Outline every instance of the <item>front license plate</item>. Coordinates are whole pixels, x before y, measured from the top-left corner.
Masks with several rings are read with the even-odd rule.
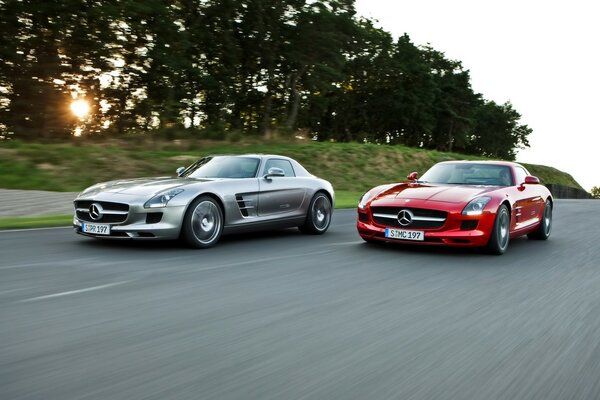
[[[82,232],[87,233],[99,235],[110,235],[110,225],[106,224],[98,224],[84,223],[86,224],[82,224]]]
[[[387,238],[403,240],[424,241],[424,232],[422,231],[407,230],[391,229],[387,228],[385,231],[385,237]]]

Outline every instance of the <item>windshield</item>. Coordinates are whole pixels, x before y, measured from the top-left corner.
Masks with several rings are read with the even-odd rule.
[[[202,178],[251,178],[255,177],[259,164],[260,159],[251,157],[225,156],[219,156],[217,157],[206,157],[197,161],[185,169],[180,175],[181,177]]]
[[[502,165],[467,163],[449,163],[445,164],[436,164],[425,173],[418,182],[427,183],[450,184],[472,185],[512,186],[513,182],[510,167]]]

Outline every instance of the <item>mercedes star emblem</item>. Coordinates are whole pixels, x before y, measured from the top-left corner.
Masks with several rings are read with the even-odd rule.
[[[97,221],[101,219],[103,215],[103,209],[101,205],[97,203],[93,203],[90,207],[89,210],[89,214],[91,219],[95,221]]]
[[[402,209],[398,214],[398,220],[400,225],[403,226],[407,226],[411,224],[413,219],[414,215],[410,210]]]

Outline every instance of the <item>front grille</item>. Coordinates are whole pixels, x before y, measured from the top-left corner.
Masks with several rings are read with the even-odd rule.
[[[75,201],[76,215],[78,219],[88,222],[95,223],[123,223],[127,218],[129,209],[129,205],[121,203],[108,202],[98,201],[82,200],[80,201]],[[102,217],[98,219],[92,219],[90,215],[90,208],[92,204],[98,204],[102,209]]]
[[[443,211],[417,208],[399,207],[372,207],[371,210],[373,215],[373,219],[375,223],[382,226],[406,229],[436,229],[440,228],[445,224],[447,216],[447,212]],[[406,225],[401,225],[398,218],[398,214],[403,210],[409,210],[414,216],[410,224]]]

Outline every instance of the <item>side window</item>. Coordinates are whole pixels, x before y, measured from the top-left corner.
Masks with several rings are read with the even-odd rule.
[[[516,185],[520,185],[525,181],[525,177],[528,175],[529,175],[523,168],[519,167],[515,167],[516,181]]]
[[[288,160],[276,159],[268,159],[263,170],[263,176],[267,173],[269,169],[274,167],[282,169],[284,172],[286,177],[294,177],[295,175],[293,168],[291,164]]]

